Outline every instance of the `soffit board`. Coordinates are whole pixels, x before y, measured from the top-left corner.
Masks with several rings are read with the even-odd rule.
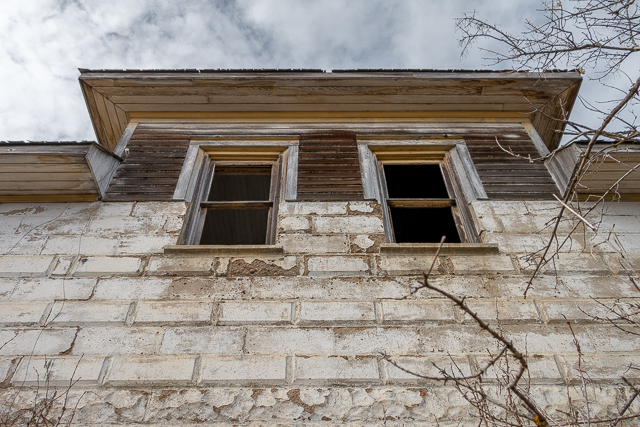
[[[100,199],[107,186],[112,175],[121,161],[94,142],[52,142],[44,143],[6,142],[0,144],[0,202],[36,202],[91,201]]]
[[[549,147],[557,143],[557,136],[563,125],[548,119],[547,110],[556,111],[547,104],[562,101],[563,107],[571,109],[582,77],[576,72],[552,72],[540,74],[517,72],[405,72],[401,71],[387,72],[255,72],[123,71],[83,70],[79,80],[99,142],[112,151],[126,127],[130,114],[143,113],[241,113],[362,112],[383,113],[444,111],[461,112],[513,113],[522,114],[523,119],[533,116],[534,124]]]
[[[622,144],[616,149],[608,149],[606,145],[596,144],[591,154],[601,152],[602,154],[595,157],[595,161],[588,166],[576,190],[581,197],[592,201],[606,193],[611,197],[626,200],[640,201],[640,144]],[[578,145],[580,153],[585,150],[586,145]],[[579,160],[576,155],[576,162]]]

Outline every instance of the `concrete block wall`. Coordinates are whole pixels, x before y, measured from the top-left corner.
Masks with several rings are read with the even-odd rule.
[[[282,255],[251,253],[228,256],[164,254],[163,247],[176,244],[187,206],[181,202],[96,203],[0,204],[0,412],[14,413],[31,405],[43,381],[63,389],[76,378],[69,397],[80,399],[74,423],[94,425],[121,424],[257,423],[394,423],[423,425],[437,420],[445,424],[473,423],[467,404],[453,387],[412,376],[383,360],[382,353],[421,375],[434,375],[436,366],[449,367],[453,360],[463,373],[475,372],[497,345],[451,302],[433,291],[410,292],[433,261],[433,255],[379,254],[384,235],[381,207],[375,202],[282,203],[279,210],[277,243],[285,249]],[[476,201],[472,207],[484,240],[500,244],[500,254],[444,255],[436,261],[431,283],[467,299],[469,305],[530,355],[530,388],[545,408],[561,407],[567,388],[579,383],[575,345],[566,322],[570,322],[584,354],[582,365],[600,391],[590,410],[608,415],[627,397],[619,377],[640,381],[628,368],[640,350],[640,337],[627,334],[612,323],[595,320],[613,315],[602,304],[628,310],[639,294],[611,251],[594,232],[581,230],[523,298],[531,268],[525,256],[544,245],[548,222],[557,211],[557,203]],[[621,203],[610,207],[606,217],[589,215],[607,233],[612,226],[624,244],[630,264],[640,265],[640,203]],[[486,376],[486,387],[495,387],[495,373]],[[562,232],[577,225],[569,220],[562,223]]]

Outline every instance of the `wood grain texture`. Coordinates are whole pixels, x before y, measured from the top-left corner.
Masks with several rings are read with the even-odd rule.
[[[330,124],[301,122],[296,123],[250,122],[160,122],[140,122],[128,144],[129,155],[119,168],[104,200],[172,200],[175,189],[191,138],[230,135],[266,135],[301,134],[298,152],[297,200],[363,200],[364,195],[355,135],[399,135],[415,133],[425,136],[458,135],[465,140],[469,154],[488,197],[492,199],[537,200],[550,200],[558,190],[545,165],[518,158],[503,151],[496,143],[496,137],[505,149],[521,156],[538,156],[536,147],[521,123],[461,122],[384,123],[384,121],[367,123],[334,123]],[[326,128],[328,133],[313,132]],[[341,128],[350,132],[336,132]]]
[[[136,112],[149,113],[156,117],[169,113],[226,112],[238,117],[239,112],[340,112],[388,112],[462,111],[503,112],[518,113],[522,117],[533,114],[538,131],[548,145],[556,144],[558,124],[548,117],[556,117],[561,103],[569,111],[575,98],[581,75],[574,72],[537,73],[405,71],[370,71],[326,73],[314,71],[298,72],[257,72],[237,73],[208,70],[152,72],[137,72],[125,71],[111,72],[83,70],[80,79],[85,97],[99,141],[104,146],[113,148],[129,120]]]
[[[540,162],[533,162],[513,155],[501,149],[497,142],[496,138],[502,147],[515,155],[534,158],[539,156],[538,150],[524,128],[518,130],[511,130],[507,132],[493,133],[483,136],[479,134],[464,137],[469,152],[489,199],[510,200],[553,200],[553,193],[558,194],[559,190],[545,165]]]
[[[173,135],[169,137],[159,129],[136,127],[127,145],[129,153],[117,171],[103,200],[110,201],[150,200],[165,201],[172,200],[175,189],[189,145],[189,136],[185,134]]]
[[[357,145],[355,134],[347,133],[335,133],[331,134],[305,135],[300,138],[298,157],[298,171],[297,192],[298,200],[313,201],[326,201],[363,200],[364,197]]]

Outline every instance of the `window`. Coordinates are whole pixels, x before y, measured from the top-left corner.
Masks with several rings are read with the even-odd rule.
[[[445,180],[439,164],[386,164],[382,163],[380,172],[383,177],[385,195],[392,233],[395,243],[439,242],[444,234],[448,243],[460,243],[460,236],[456,222],[453,218],[459,218],[455,199],[451,196],[453,192]]]
[[[276,181],[273,176],[277,166],[271,165],[243,165],[220,163],[214,162],[212,182],[208,194],[200,204],[204,218],[204,222],[199,245],[216,245],[220,244],[233,245],[255,245],[266,244],[272,240],[273,228],[271,224],[274,217],[274,199],[277,195],[271,183]]]
[[[223,144],[211,145],[193,145],[187,155],[174,196],[174,200],[190,200],[191,202],[179,241],[179,245],[274,245],[276,238],[276,228],[278,204],[283,193],[286,160],[293,157],[289,146],[280,144],[276,145],[262,142],[262,145],[248,144],[237,146]]]
[[[487,198],[467,151],[463,141],[409,141],[386,137],[373,139],[359,138],[359,150],[362,164],[365,198],[379,200],[383,209],[387,242],[393,243],[438,243],[444,234],[447,243],[479,243],[480,241],[468,204],[478,198]]]

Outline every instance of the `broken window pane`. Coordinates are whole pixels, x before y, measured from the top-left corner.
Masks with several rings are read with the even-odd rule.
[[[390,218],[396,243],[438,243],[444,234],[447,243],[457,243],[462,242],[453,216],[455,202],[450,196],[439,164],[395,165],[384,164],[383,168],[385,176]]]

